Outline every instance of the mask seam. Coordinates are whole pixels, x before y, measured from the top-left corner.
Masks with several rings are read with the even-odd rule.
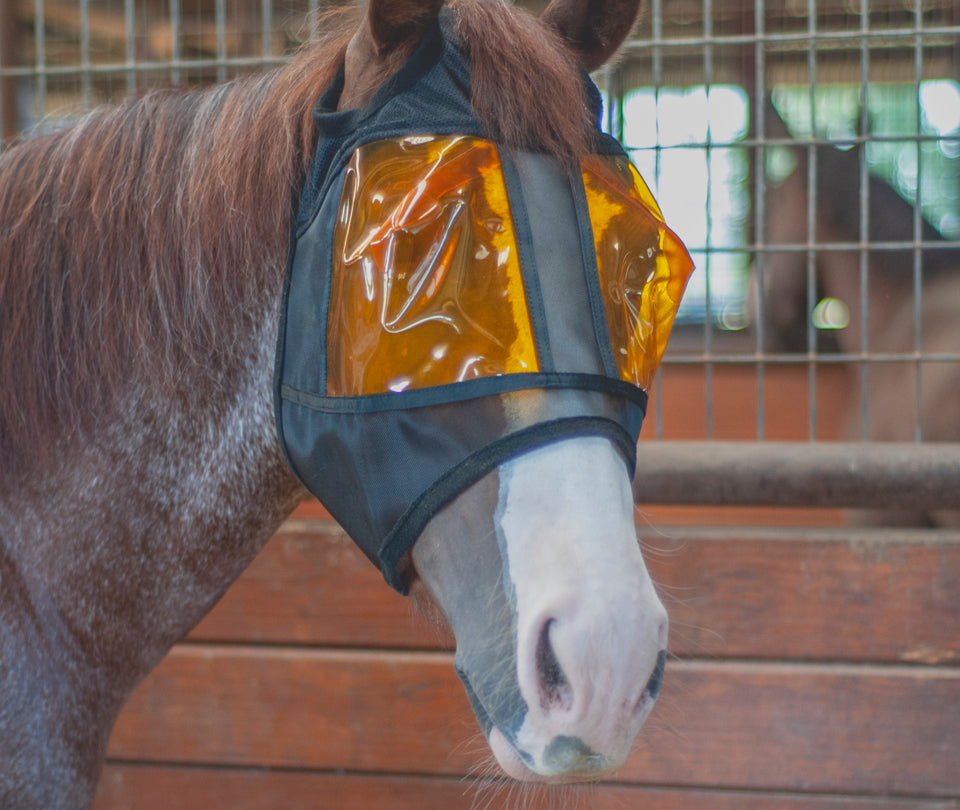
[[[281,383],[280,398],[318,412],[334,414],[361,414],[422,408],[526,390],[545,390],[564,389],[592,391],[626,398],[646,412],[648,393],[634,385],[618,379],[598,375],[565,373],[521,373],[456,382],[398,393],[385,393],[348,397],[333,397],[298,388],[288,383]]]

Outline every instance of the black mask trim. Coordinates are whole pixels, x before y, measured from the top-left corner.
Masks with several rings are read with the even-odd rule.
[[[493,395],[528,390],[572,389],[612,394],[630,399],[644,414],[647,406],[647,392],[620,380],[575,373],[533,374],[516,374],[467,380],[437,387],[411,390],[399,394],[392,393],[354,397],[328,397],[285,385],[281,386],[281,397],[319,412],[356,414],[425,407],[433,405],[463,401]]]
[[[459,493],[509,459],[547,444],[570,437],[587,436],[608,438],[620,451],[626,460],[632,478],[636,462],[636,439],[627,432],[621,424],[611,420],[593,417],[572,417],[538,424],[494,441],[466,458],[433,484],[415,501],[394,530],[386,538],[378,554],[388,583],[402,593],[405,589],[405,580],[401,567],[402,561],[433,515]]]

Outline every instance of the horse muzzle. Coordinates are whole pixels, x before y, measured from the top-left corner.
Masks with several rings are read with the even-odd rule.
[[[521,781],[560,782],[597,778],[622,766],[659,694],[664,672],[667,617],[658,600],[645,605],[642,597],[634,605],[612,616],[588,604],[559,618],[549,619],[525,638],[521,627],[518,655],[518,686],[525,709],[520,725],[493,726],[487,739],[503,771]]]
[[[417,569],[446,615],[458,642],[455,664],[480,725],[500,765],[509,776],[526,781],[566,781],[595,778],[622,765],[661,688],[668,628],[667,616],[644,565],[633,523],[633,501],[625,463],[612,442],[583,436],[532,451],[501,466],[497,473],[471,488],[434,519],[413,550]]]

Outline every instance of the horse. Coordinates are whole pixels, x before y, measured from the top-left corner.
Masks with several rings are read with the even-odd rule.
[[[829,144],[814,145],[816,194],[813,233],[808,232],[809,149],[790,147],[793,169],[785,179],[767,183],[763,215],[764,254],[762,261],[766,351],[805,352],[816,303],[829,298],[839,303],[840,315],[816,336],[816,351],[838,352],[856,359],[864,352],[903,356],[863,366],[864,386],[851,374],[852,394],[845,405],[843,439],[908,442],[916,440],[917,430],[924,441],[960,441],[960,406],[956,394],[960,381],[960,363],[912,359],[915,350],[927,354],[956,354],[960,347],[955,326],[960,316],[960,253],[924,218],[919,219],[919,302],[915,296],[914,207],[881,178],[869,174],[865,275],[861,267],[861,145],[841,149]],[[851,517],[859,524],[960,525],[960,515],[943,509],[928,514],[874,510],[854,513]],[[815,299],[808,302],[806,245],[813,243]],[[769,134],[790,138],[787,128],[770,105],[767,117]],[[869,416],[865,425],[862,396],[869,402]]]
[[[0,620],[0,806],[14,810],[88,807],[94,794],[112,724],[135,686],[212,607],[309,491],[290,465],[275,418],[277,346],[295,204],[321,142],[313,114],[322,93],[340,78],[336,109],[347,114],[366,107],[435,32],[442,16],[468,63],[470,104],[486,129],[515,150],[545,154],[558,165],[588,150],[591,119],[584,77],[612,57],[636,21],[639,1],[554,0],[538,18],[496,1],[370,0],[278,68],[209,88],[160,90],[93,111],[66,129],[29,138],[0,154]],[[636,533],[628,451],[605,435],[560,435],[499,462],[437,508],[406,555],[404,588],[440,611],[457,637],[455,663],[493,754],[507,776],[536,783],[595,778],[622,765],[659,692],[667,637],[668,618],[645,567]],[[540,407],[540,394],[520,391],[499,416]],[[530,200],[529,211],[550,214],[553,198]]]

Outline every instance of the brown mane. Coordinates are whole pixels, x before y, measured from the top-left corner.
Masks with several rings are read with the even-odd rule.
[[[498,140],[520,149],[542,149],[559,157],[570,157],[582,154],[588,150],[587,132],[593,124],[587,110],[580,69],[558,35],[528,14],[497,2],[478,0],[460,0],[453,5],[459,12],[458,34],[470,56],[473,107],[478,116]]]
[[[75,126],[28,141],[0,155],[0,411],[0,475],[12,475],[66,432],[88,429],[101,418],[109,420],[111,404],[133,376],[155,379],[175,396],[184,367],[204,369],[213,387],[230,361],[213,347],[232,344],[224,329],[251,329],[259,311],[227,319],[223,314],[270,294],[279,301],[292,197],[300,187],[316,139],[311,110],[337,68],[357,19],[353,16],[317,43],[306,46],[284,68],[210,89],[161,91],[93,112]],[[458,33],[470,54],[475,108],[492,133],[513,146],[542,148],[564,157],[584,151],[587,120],[579,70],[557,40],[525,12],[484,0],[458,0]]]

